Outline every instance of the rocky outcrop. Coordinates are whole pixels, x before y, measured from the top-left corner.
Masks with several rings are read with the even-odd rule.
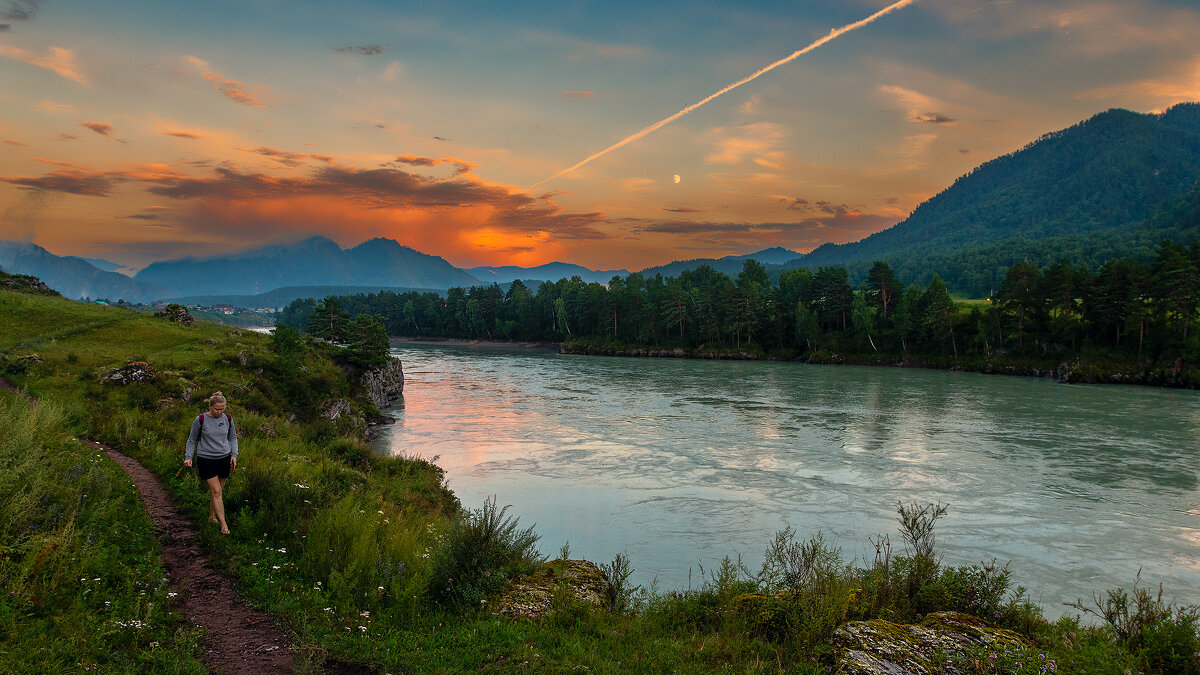
[[[837,663],[836,672],[845,675],[885,675],[942,673],[942,655],[979,647],[1000,648],[1027,645],[1026,641],[1015,632],[990,626],[978,618],[957,612],[938,612],[928,615],[920,624],[904,625],[880,619],[848,622],[837,629],[832,637]]]
[[[110,371],[100,379],[102,384],[125,385],[137,382],[150,382],[156,379],[155,373],[147,362],[130,362],[125,366]]]
[[[368,371],[363,376],[363,384],[368,396],[378,409],[382,409],[388,406],[402,395],[404,384],[404,374],[401,361],[397,358],[392,358],[385,367]]]
[[[186,326],[193,326],[195,321],[186,307],[175,303],[167,305],[164,309],[154,315],[160,318],[164,318],[170,321],[180,323]]]
[[[609,584],[599,567],[591,562],[583,560],[556,560],[543,563],[532,575],[520,579],[504,594],[495,600],[492,610],[494,614],[517,618],[538,619],[549,610],[555,593],[565,593],[574,600],[598,607],[604,606],[609,592]]]
[[[345,399],[339,398],[326,401],[321,407],[321,416],[330,420],[336,420],[347,414],[351,411],[351,404]]]
[[[0,288],[23,293],[56,297],[62,297],[59,292],[51,288],[38,278],[32,275],[12,274],[0,270]]]

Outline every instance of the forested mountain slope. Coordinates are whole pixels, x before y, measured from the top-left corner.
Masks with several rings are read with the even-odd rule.
[[[1200,235],[1195,218],[1200,164],[1200,103],[1179,104],[1161,115],[1141,114],[1119,109],[1108,110],[1074,126],[1042,137],[1019,151],[985,163],[919,207],[902,223],[852,244],[822,246],[790,266],[844,265],[857,277],[875,260],[889,261],[903,281],[921,283],[937,272],[952,290],[979,297],[998,287],[1002,272],[1023,259],[1044,266],[1064,256],[1096,267],[1108,258],[1129,255],[1147,258],[1164,235],[1185,240]]]

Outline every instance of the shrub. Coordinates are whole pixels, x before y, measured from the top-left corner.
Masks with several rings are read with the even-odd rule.
[[[1146,667],[1152,672],[1192,675],[1200,672],[1200,606],[1177,606],[1163,601],[1161,582],[1157,594],[1140,585],[1140,571],[1133,588],[1132,596],[1122,588],[1107,591],[1104,597],[1094,596],[1095,609],[1085,605],[1079,600],[1068,605],[1104,620],[1129,651],[1140,657]]]
[[[445,541],[435,553],[431,568],[430,592],[435,601],[450,604],[478,605],[487,595],[504,587],[511,577],[532,572],[545,559],[537,551],[535,546],[540,537],[533,532],[533,527],[518,529],[518,518],[505,516],[509,506],[497,509],[494,496],[485,500],[482,508],[463,512],[447,529]]]
[[[827,544],[819,532],[807,541],[797,542],[790,526],[777,533],[765,554],[762,570],[758,578],[760,588],[766,592],[751,617],[752,628],[759,634],[774,640],[795,640],[805,647],[816,647],[826,642],[838,625],[847,618],[853,586],[851,570],[842,560],[840,550]]]
[[[610,564],[601,564],[600,568],[608,584],[608,593],[607,602],[610,609],[617,612],[622,612],[630,607],[632,596],[640,587],[630,585],[628,581],[633,572],[628,556],[622,553],[618,553]],[[568,546],[563,547],[563,559],[567,556]]]

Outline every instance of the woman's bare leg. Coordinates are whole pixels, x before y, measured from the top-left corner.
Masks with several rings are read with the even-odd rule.
[[[215,520],[220,526],[221,533],[226,534],[230,532],[226,523],[223,502],[223,490],[226,479],[214,476],[206,481],[210,491],[210,515],[215,516]]]

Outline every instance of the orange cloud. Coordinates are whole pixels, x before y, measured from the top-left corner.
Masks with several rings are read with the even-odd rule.
[[[24,143],[16,140],[8,139],[1,139],[4,143],[20,147],[24,147],[27,145]]]
[[[54,114],[75,111],[75,106],[70,104],[60,104],[49,101],[41,101],[34,105],[35,109]]]
[[[393,166],[397,164],[401,164],[413,166],[425,166],[434,167],[449,163],[457,166],[455,174],[459,175],[469,173],[479,166],[475,163],[456,159],[451,157],[443,158],[435,158],[421,157],[409,154],[402,154],[395,160],[387,164]]]
[[[76,64],[73,50],[56,47],[49,47],[49,53],[41,57],[35,53],[10,45],[0,44],[0,56],[9,58],[52,71],[64,78],[73,80],[81,84],[88,85],[89,81],[79,70]]]
[[[31,189],[97,197],[112,197],[118,184],[141,184],[151,194],[180,201],[171,221],[207,237],[224,237],[244,243],[267,242],[285,235],[319,233],[340,238],[360,240],[375,236],[389,236],[426,252],[484,264],[505,263],[515,260],[544,262],[571,246],[571,241],[596,241],[609,237],[597,227],[604,222],[602,213],[567,213],[548,198],[538,198],[520,189],[460,174],[447,178],[431,178],[392,168],[364,169],[333,165],[319,168],[304,177],[270,175],[221,166],[193,176],[164,165],[150,164],[99,172],[65,162],[50,162],[56,168],[41,177],[0,177],[1,181]]]
[[[171,131],[167,132],[164,132],[164,134],[169,136],[187,139],[199,139],[202,137],[197,134],[189,132],[177,131]]]
[[[589,91],[564,91],[562,95],[568,98],[583,99],[587,99],[596,98],[596,93]]]
[[[896,98],[907,110],[908,120],[914,122],[941,124],[950,124],[955,122],[956,120],[943,113],[934,111],[945,106],[942,102],[918,92],[898,86],[881,85],[878,90]]]
[[[255,85],[254,89],[258,90],[259,94],[251,93],[244,83],[234,80],[230,80],[216,72],[204,72],[203,77],[209,81],[212,86],[232,101],[245,105],[265,109],[266,105],[258,94],[266,95],[267,91],[265,87]]]
[[[766,122],[760,122],[754,124],[733,128],[716,128],[709,132],[708,137],[712,138],[716,150],[705,157],[705,161],[716,164],[738,164],[748,157],[757,164],[775,170],[780,170],[786,158],[785,153],[777,149],[789,133],[782,125]]]

